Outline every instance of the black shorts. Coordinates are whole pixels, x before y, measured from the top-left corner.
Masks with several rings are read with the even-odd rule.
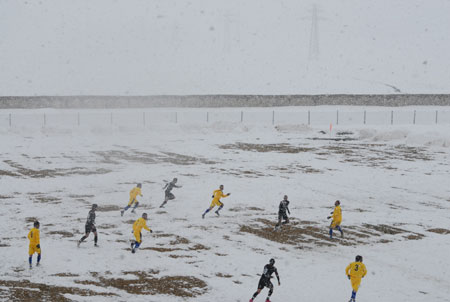
[[[273,285],[271,281],[267,278],[261,277],[258,284],[258,289],[263,289],[264,287],[273,288]]]
[[[171,200],[175,199],[174,193],[173,195],[171,192],[165,192],[165,197],[167,200]]]
[[[86,234],[92,232],[96,232],[96,228],[95,225],[90,224],[86,224],[85,227],[85,232]]]
[[[278,219],[288,220],[288,217],[286,212],[279,212],[278,215]]]

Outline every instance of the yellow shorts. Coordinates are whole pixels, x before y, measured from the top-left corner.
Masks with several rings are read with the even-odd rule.
[[[142,242],[141,237],[141,232],[134,232],[134,235],[137,242],[140,243]]]
[[[220,206],[219,207],[223,205],[223,203],[218,200],[213,199],[210,206],[212,208],[216,206]]]
[[[334,219],[331,223],[330,228],[334,229],[335,228],[339,226],[340,226],[341,222],[342,221],[334,221]]]
[[[130,200],[128,204],[128,206],[131,206],[133,204],[137,202],[138,201],[134,198],[135,199],[130,198]]]
[[[357,292],[361,282],[361,278],[353,277],[351,277],[350,282],[351,280],[352,289],[356,292]]]
[[[33,246],[30,245],[29,248],[29,256],[33,255],[35,253],[41,254],[41,249],[36,247],[35,245]]]

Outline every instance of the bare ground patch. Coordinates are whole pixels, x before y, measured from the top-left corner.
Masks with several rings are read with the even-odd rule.
[[[104,212],[118,211],[122,210],[122,207],[115,205],[102,205],[98,207],[97,211]]]
[[[24,302],[47,301],[69,302],[71,300],[63,296],[66,294],[76,295],[85,297],[98,296],[110,297],[116,295],[112,293],[99,292],[73,287],[58,286],[39,283],[34,283],[27,280],[11,281],[13,280],[0,280],[0,298],[5,298],[9,301],[14,302]]]
[[[136,271],[132,272],[124,272],[125,275],[132,275],[134,279],[108,278],[98,275],[93,276],[98,280],[92,281],[88,280],[76,281],[76,283],[87,285],[92,285],[100,287],[112,287],[126,292],[130,294],[143,295],[157,295],[155,294],[169,295],[187,298],[196,297],[207,292],[207,284],[201,279],[191,276],[169,276],[157,277],[155,273],[151,271],[149,272]]]
[[[431,228],[433,229],[429,229],[426,231],[435,233],[440,234],[450,234],[450,230],[449,229],[439,228]]]
[[[49,235],[59,235],[63,237],[64,238],[69,238],[74,237],[74,234],[66,231],[51,231],[46,233]]]
[[[257,152],[267,152],[290,153],[298,153],[311,152],[317,149],[316,148],[306,147],[294,146],[290,144],[285,143],[277,144],[262,144],[240,143],[236,143],[233,144],[220,145],[219,148],[229,150],[229,149],[233,150],[237,150]]]
[[[11,160],[5,160],[3,161],[16,170],[12,173],[16,174],[16,177],[20,177],[24,178],[28,177],[33,178],[53,178],[62,176],[77,175],[91,175],[111,173],[111,170],[100,168],[94,169],[90,169],[82,167],[75,167],[68,169],[33,169],[25,167],[18,163]]]
[[[365,224],[361,226],[342,226],[344,233],[343,239],[338,231],[334,231],[334,239],[330,239],[328,233],[329,228],[318,223],[307,221],[293,221],[279,230],[274,230],[275,222],[266,219],[258,218],[251,223],[246,225],[241,225],[240,232],[250,233],[259,237],[272,241],[285,244],[293,245],[301,249],[309,249],[315,246],[333,246],[337,244],[350,246],[355,245],[379,243],[387,243],[393,240],[417,240],[422,239],[425,235],[386,225],[377,225]],[[386,237],[386,235],[391,235],[391,237]]]
[[[131,162],[149,164],[166,163],[170,163],[178,165],[192,165],[201,163],[206,164],[215,164],[215,162],[206,159],[201,157],[196,157],[184,155],[176,153],[169,152],[155,153],[149,153],[131,149],[131,150],[122,151],[122,150],[101,151],[97,151],[91,152],[101,158],[99,162],[110,164],[118,164],[124,161],[127,162]]]

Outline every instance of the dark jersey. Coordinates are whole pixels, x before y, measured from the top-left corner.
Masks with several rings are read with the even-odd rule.
[[[174,183],[172,182],[170,182],[166,184],[164,188],[166,193],[170,193],[173,188],[176,187],[174,188],[179,188],[179,186],[178,186]]]
[[[276,267],[269,264],[267,264],[264,266],[264,270],[262,275],[261,278],[270,279],[272,274],[275,273],[278,277],[278,273]]]
[[[89,226],[95,225],[95,220],[96,216],[95,214],[95,210],[90,210],[87,218],[86,225],[91,225]]]
[[[282,200],[279,205],[279,213],[283,213],[283,214],[287,212],[290,212],[288,207],[289,205],[289,201],[287,200]]]

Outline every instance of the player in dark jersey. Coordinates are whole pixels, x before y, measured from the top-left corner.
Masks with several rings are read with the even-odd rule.
[[[93,204],[91,209],[89,212],[85,226],[85,235],[78,241],[77,246],[79,247],[82,242],[89,236],[90,232],[94,232],[94,246],[97,247],[97,243],[98,239],[97,231],[95,225],[95,219],[96,217],[95,212],[98,207],[97,204]]]
[[[279,228],[283,223],[283,225],[289,223],[289,217],[288,219],[287,213],[291,214],[289,209],[288,207],[290,202],[288,200],[288,196],[286,195],[284,195],[284,197],[282,201],[281,201],[279,205],[278,218],[278,222],[275,227],[275,228]],[[284,220],[283,222],[281,221]]]
[[[274,265],[275,261],[272,257],[272,259],[270,259],[269,264],[264,265],[264,270],[259,281],[258,288],[256,292],[253,295],[249,302],[253,302],[256,297],[261,291],[264,287],[268,287],[269,288],[269,292],[267,298],[266,297],[266,302],[270,302],[270,296],[272,295],[273,291],[273,285],[271,281],[269,280],[273,277],[271,276],[274,272],[276,276],[278,281],[279,286],[281,285],[279,275],[277,270],[275,266]]]
[[[173,180],[172,181],[167,183],[163,189],[165,189],[165,198],[164,202],[160,205],[160,208],[163,208],[166,203],[170,200],[176,199],[175,198],[174,194],[172,194],[171,191],[173,188],[180,188],[183,186],[178,186],[176,185],[177,181],[177,178],[173,178]]]

